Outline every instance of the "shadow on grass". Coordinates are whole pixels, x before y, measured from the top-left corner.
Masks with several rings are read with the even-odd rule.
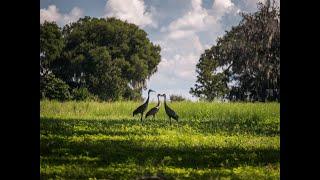
[[[49,163],[53,165],[70,164],[76,163],[77,164],[81,163],[89,164],[95,162],[91,165],[108,165],[112,164],[125,163],[132,160],[137,164],[143,166],[149,164],[155,166],[164,165],[185,168],[200,168],[223,167],[235,167],[247,165],[254,166],[262,166],[279,162],[280,156],[279,150],[273,149],[254,149],[246,150],[234,147],[230,148],[203,148],[199,147],[195,148],[183,147],[184,148],[161,147],[141,147],[138,142],[128,141],[118,141],[107,140],[91,142],[69,142],[66,140],[59,140],[51,139],[56,143],[47,146],[48,141],[41,141],[41,156],[51,158],[70,156],[76,157],[83,156],[87,157],[98,158],[99,160],[92,161],[63,159],[50,161]]]
[[[280,131],[278,129],[279,124],[276,124],[266,125],[262,123],[258,123],[257,121],[243,122],[231,121],[226,120],[222,121],[205,121],[199,122],[198,129],[203,133],[209,133],[222,132],[220,131],[231,133],[245,133],[257,135],[271,136],[275,136],[280,135]],[[189,123],[192,124],[194,123]]]
[[[157,166],[161,165],[185,168],[199,168],[222,167],[237,167],[243,165],[257,166],[271,164],[279,162],[280,158],[280,154],[279,149],[257,149],[259,148],[244,149],[237,147],[231,147],[223,148],[213,147],[209,148],[205,147],[164,147],[160,145],[156,147],[144,146],[140,142],[128,140],[97,140],[95,141],[85,140],[78,142],[68,140],[68,137],[75,134],[79,135],[90,134],[103,134],[112,136],[116,135],[123,136],[138,135],[142,132],[127,132],[111,131],[115,127],[123,124],[127,126],[140,124],[140,121],[128,120],[67,120],[49,119],[41,118],[41,135],[50,135],[41,139],[40,148],[41,156],[47,158],[44,162],[50,165],[73,164],[83,164],[95,166],[121,163],[125,163],[129,161],[134,161],[134,163],[142,166],[149,164],[153,166]],[[75,159],[71,160],[67,158],[60,158],[58,157],[75,157],[82,156],[96,158],[99,160],[89,161],[84,159],[78,160]],[[74,126],[83,125],[96,128],[93,130],[84,130],[78,131],[74,130]]]
[[[246,119],[239,119],[231,117],[227,119],[215,119],[199,121],[190,120],[180,120],[178,123],[174,120],[172,126],[169,125],[169,121],[166,119],[155,119],[157,120],[148,119],[143,122],[142,126],[150,128],[170,128],[175,129],[175,128],[188,125],[190,127],[200,133],[212,133],[223,132],[231,134],[244,133],[256,135],[271,136],[276,136],[280,135],[279,123],[275,122],[267,125],[257,116],[253,116]],[[120,135],[126,135],[127,132],[108,131],[108,129],[116,127],[121,129],[123,126],[130,127],[135,126],[133,125],[141,126],[140,120],[136,119],[107,119],[109,120],[101,119],[97,120],[83,119],[69,119],[65,120],[49,118],[41,118],[41,126],[44,133],[48,133],[54,131],[57,133],[61,133],[64,135],[71,135],[75,133],[80,134],[97,134]],[[85,126],[89,128],[88,130],[84,129],[75,131],[73,129],[74,126]],[[156,132],[148,131],[148,134],[156,134]],[[135,134],[141,134],[141,132],[136,132]],[[134,132],[129,133],[134,134]]]
[[[41,134],[45,135],[49,134],[53,134],[67,136],[71,136],[75,135],[79,136],[84,135],[94,135],[101,134],[115,136],[141,135],[144,132],[140,131],[115,131],[118,129],[122,129],[123,126],[130,127],[136,125],[141,126],[141,122],[129,119],[111,120],[94,120],[72,119],[65,120],[54,118],[41,118],[40,125]],[[149,131],[151,132],[146,132],[150,135],[154,135],[159,133],[153,131]],[[76,126],[81,126],[86,128],[79,129],[75,129]],[[142,125],[145,126],[146,122]]]

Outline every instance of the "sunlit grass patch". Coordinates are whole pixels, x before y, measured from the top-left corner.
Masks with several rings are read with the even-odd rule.
[[[41,101],[40,144],[41,175],[43,179],[86,179],[90,178],[105,179],[132,179],[149,176],[162,176],[168,179],[214,179],[279,179],[280,145],[280,132],[279,125],[280,119],[279,104],[275,103],[196,103],[188,102],[170,103],[170,105],[180,116],[179,122],[175,122],[170,126],[164,110],[160,109],[155,120],[151,119],[144,120],[142,125],[138,117],[132,117],[132,112],[140,103],[132,102],[100,103],[96,102],[71,102]],[[149,109],[155,104],[149,104]]]

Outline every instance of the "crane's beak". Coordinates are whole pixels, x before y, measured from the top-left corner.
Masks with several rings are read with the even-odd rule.
[[[150,92],[157,92],[155,91],[150,89]]]

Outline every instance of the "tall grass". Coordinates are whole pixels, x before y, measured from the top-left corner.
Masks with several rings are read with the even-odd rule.
[[[171,127],[162,106],[155,119],[146,119],[141,125],[139,117],[132,117],[132,111],[141,103],[133,102],[114,102],[110,103],[88,102],[72,102],[40,101],[41,111],[41,137],[41,178],[59,178],[84,179],[88,178],[127,179],[134,179],[152,175],[163,176],[169,179],[207,179],[219,177],[237,179],[279,179],[280,145],[280,108],[278,103],[232,103],[178,102],[169,103],[170,107],[175,110],[180,117],[179,122],[173,121]],[[149,109],[156,104],[150,103]]]

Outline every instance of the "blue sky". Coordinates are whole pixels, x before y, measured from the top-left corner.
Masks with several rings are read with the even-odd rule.
[[[162,58],[157,71],[147,82],[147,87],[155,90],[160,93],[181,95],[192,100],[197,100],[197,98],[191,96],[189,93],[190,88],[194,86],[196,79],[195,67],[201,54],[206,49],[215,44],[217,37],[221,36],[233,26],[237,25],[241,19],[238,12],[252,12],[256,11],[256,3],[260,0],[40,0],[40,24],[44,21],[54,21],[61,26],[74,21],[77,21],[80,17],[87,16],[103,18],[111,16],[134,23],[147,32],[150,40],[155,43],[160,45],[162,49],[161,54]],[[144,90],[143,97],[147,97],[147,90]],[[155,94],[150,100],[156,100]]]

